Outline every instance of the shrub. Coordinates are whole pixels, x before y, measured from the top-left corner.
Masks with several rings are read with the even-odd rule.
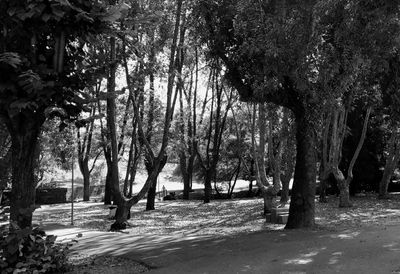
[[[71,243],[55,243],[56,236],[52,235],[46,235],[44,231],[37,228],[29,228],[21,229],[15,224],[11,224],[12,228],[10,232],[0,235],[0,267],[4,272],[1,273],[61,273],[68,270],[67,255]]]

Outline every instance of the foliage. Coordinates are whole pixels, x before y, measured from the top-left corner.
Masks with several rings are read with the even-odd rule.
[[[71,127],[67,127],[60,131],[59,129],[62,123],[62,120],[56,118],[54,119],[48,120],[44,123],[43,128],[42,134],[40,138],[40,142],[42,149],[41,153],[42,158],[41,167],[50,167],[45,169],[47,171],[52,167],[57,166],[64,170],[70,170],[73,154],[76,149],[76,143],[74,140],[74,134]]]
[[[12,229],[7,235],[3,234],[0,239],[0,267],[5,271],[1,273],[58,273],[66,271],[68,267],[67,262],[67,256],[68,250],[71,245],[70,243],[66,244],[56,243],[56,236],[52,235],[46,235],[45,232],[37,228],[31,228],[19,229],[17,225],[11,222]]]
[[[5,188],[11,184],[11,171],[10,166],[11,150],[11,143],[10,136],[6,129],[4,124],[0,122],[0,191]]]

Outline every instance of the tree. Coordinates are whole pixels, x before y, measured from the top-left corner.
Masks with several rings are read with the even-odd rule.
[[[386,130],[389,137],[388,138],[386,156],[386,161],[383,174],[379,184],[379,198],[384,199],[388,197],[388,186],[391,178],[400,160],[400,134],[399,130],[400,114],[398,107],[400,97],[399,90],[399,82],[400,78],[399,69],[399,60],[400,56],[398,50],[389,60],[388,58],[389,69],[382,75],[381,82],[383,97],[383,105],[386,106],[384,112],[388,118],[385,124]]]
[[[266,168],[265,157],[267,139],[267,122],[266,107],[264,103],[258,103],[258,120],[257,117],[256,104],[253,108],[252,123],[252,147],[253,159],[255,159],[256,173],[256,182],[259,189],[260,189],[264,199],[264,215],[271,213],[272,209],[276,207],[275,204],[275,199],[277,194],[280,189],[280,176],[277,178],[275,177],[272,184],[268,181]],[[269,164],[274,165],[273,161],[274,161],[272,153],[272,142],[268,142],[268,148]],[[256,124],[258,125],[259,141],[258,146],[256,143]],[[270,131],[268,136],[272,136],[272,126],[270,120],[269,127]],[[277,165],[280,165],[280,161],[278,161]],[[277,167],[275,165],[273,168]]]
[[[282,137],[281,141],[283,146],[281,167],[282,171],[280,176],[282,187],[280,203],[282,205],[286,204],[289,200],[289,192],[290,182],[293,177],[293,175],[295,164],[295,157],[294,157],[296,149],[295,140],[295,135],[294,137],[295,130],[293,120],[288,109],[283,109],[283,116],[282,127],[281,131]]]
[[[163,134],[160,146],[157,153],[154,152],[152,146],[147,142],[142,119],[138,119],[138,130],[139,136],[142,140],[148,157],[152,172],[148,176],[144,185],[140,191],[134,196],[130,198],[126,198],[120,190],[119,185],[118,174],[111,173],[113,177],[112,184],[112,188],[114,197],[114,201],[117,206],[117,210],[114,222],[110,229],[117,230],[126,228],[126,223],[128,215],[132,206],[142,199],[151,187],[155,188],[158,176],[161,170],[161,166],[166,162],[166,151],[169,139],[169,132],[176,100],[177,96],[174,93],[174,84],[176,73],[176,54],[179,34],[181,30],[180,28],[182,9],[182,1],[178,0],[175,4],[175,22],[169,59],[167,87],[166,106],[163,128]],[[117,159],[117,148],[116,137],[111,137],[111,144],[113,161]],[[140,117],[140,107],[139,109],[140,96],[139,100],[135,100],[133,104],[134,114],[136,117]],[[112,96],[108,99],[109,107],[109,111],[108,116],[116,116],[113,112],[114,105]],[[110,81],[109,86],[109,91],[113,92],[113,87],[114,83]],[[110,117],[110,126],[115,125],[114,118]],[[110,134],[115,135],[116,133],[114,128],[111,128]],[[113,163],[114,169],[118,169],[118,163]],[[132,85],[127,87],[129,90],[133,89]]]
[[[194,45],[194,56],[187,61],[190,73],[189,87],[186,88],[181,77],[179,87],[179,119],[177,123],[178,131],[178,140],[176,145],[178,153],[180,168],[182,174],[184,187],[183,192],[183,199],[188,200],[192,184],[194,165],[196,158],[197,122],[197,99],[199,76],[199,59],[197,45]],[[185,56],[185,50],[180,48],[181,56]],[[192,66],[189,62],[193,63]],[[186,103],[186,110],[185,107],[185,101]],[[179,58],[183,61],[183,58]]]
[[[305,3],[300,6],[296,3],[274,2],[269,3],[256,1],[201,1],[198,8],[202,19],[201,32],[204,39],[210,49],[210,53],[221,58],[227,69],[227,78],[240,94],[242,100],[265,102],[271,102],[288,108],[293,112],[296,123],[297,157],[291,203],[287,228],[312,227],[314,223],[314,201],[316,170],[316,126],[315,122],[318,118],[318,110],[321,106],[313,82],[309,81],[312,74],[312,66],[308,60],[312,50],[309,46],[313,40],[312,24],[314,1]]]
[[[382,61],[377,57],[388,53],[395,38],[388,44],[384,39],[397,37],[398,25],[395,18],[399,8],[396,1],[311,1],[304,2],[300,1],[211,1],[203,0],[196,7],[201,19],[199,23],[199,32],[212,55],[217,56],[224,62],[230,82],[238,91],[242,100],[274,103],[292,110],[296,125],[296,163],[288,223],[285,228],[313,227],[314,223],[314,200],[316,176],[316,145],[319,120],[322,107],[341,97],[347,90],[329,88],[329,84],[333,87],[338,84],[338,75],[342,76],[339,87],[350,87],[356,82],[363,83],[367,78],[368,72],[382,69]],[[335,46],[338,41],[342,51],[340,56]],[[364,91],[374,86],[369,82]],[[332,16],[337,10],[342,16]],[[337,56],[345,57],[335,62]],[[334,21],[324,21],[328,17]],[[341,64],[344,58],[347,62]]]
[[[89,201],[90,197],[90,176],[95,166],[97,160],[101,153],[101,151],[98,151],[93,160],[90,168],[89,165],[89,161],[91,158],[93,153],[92,149],[93,143],[93,138],[96,108],[95,104],[92,104],[91,109],[90,115],[88,118],[79,120],[79,123],[77,123],[77,135],[78,165],[83,177],[83,201]],[[81,128],[84,127],[83,137],[82,138]]]
[[[353,178],[353,168],[359,154],[364,141],[371,109],[367,106],[367,113],[365,117],[362,132],[355,151],[348,163],[347,179],[339,168],[342,156],[343,143],[347,129],[347,118],[351,110],[354,98],[365,101],[368,106],[379,103],[381,97],[379,84],[379,80],[387,70],[388,66],[385,60],[393,55],[393,50],[397,47],[395,39],[391,39],[398,35],[399,27],[395,22],[399,5],[393,1],[384,1],[379,3],[371,1],[358,2],[334,1],[329,3],[321,3],[316,7],[322,11],[316,31],[322,34],[324,38],[317,46],[319,54],[323,56],[319,65],[319,69],[321,73],[321,85],[334,96],[327,97],[327,106],[328,112],[325,118],[327,122],[322,135],[323,145],[321,167],[322,193],[320,197],[321,201],[325,200],[324,189],[330,174],[334,175],[340,190],[340,199],[339,206],[346,207],[351,205],[349,199],[349,184]]]
[[[85,75],[76,72],[82,67],[83,48],[85,39],[90,35],[104,30],[115,15],[115,10],[106,12],[105,7],[98,3],[77,0],[68,2],[58,1],[6,1],[0,3],[1,30],[0,53],[0,117],[5,124],[11,136],[12,144],[12,195],[10,211],[10,221],[15,222],[22,228],[31,226],[35,194],[34,165],[35,153],[38,138],[42,125],[48,116],[57,114],[65,118],[76,118],[85,103],[79,92],[85,84]]]
[[[222,80],[220,63],[216,62],[212,64],[210,75],[211,75],[209,85],[211,85],[211,105],[208,123],[206,124],[205,135],[203,139],[204,143],[197,142],[196,152],[198,160],[200,164],[204,178],[204,203],[209,203],[211,198],[212,190],[212,181],[216,179],[216,170],[220,157],[220,151],[222,143],[222,137],[225,130],[225,126],[229,109],[231,108],[233,96],[232,91],[226,92],[226,88]],[[205,106],[208,99],[206,95],[202,106]]]
[[[10,149],[11,145],[11,140],[9,135],[4,125],[0,123],[0,204],[1,204],[4,188],[5,190],[10,181],[10,170],[11,154],[12,150]]]

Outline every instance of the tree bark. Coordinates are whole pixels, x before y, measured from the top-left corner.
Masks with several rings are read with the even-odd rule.
[[[316,144],[315,115],[307,115],[302,111],[295,113],[296,125],[297,125],[296,134],[297,150],[295,171],[289,213],[288,221],[285,227],[287,229],[313,227],[315,223],[314,219],[315,213],[315,201],[316,167]]]
[[[10,178],[9,178],[11,167],[12,151],[11,147],[9,147],[5,149],[7,149],[7,152],[5,152],[3,157],[0,160],[0,190],[1,192],[6,188]],[[0,198],[0,202],[1,204],[1,200]]]
[[[90,197],[90,172],[88,164],[88,158],[85,157],[84,159],[80,158],[78,160],[78,164],[83,177],[83,201],[89,201]]]
[[[388,154],[386,161],[384,172],[382,176],[381,180],[379,184],[379,194],[378,198],[383,199],[387,198],[388,196],[388,186],[390,182],[390,180],[397,165],[400,159],[399,138],[398,133],[394,130],[391,137],[389,141]]]
[[[212,169],[208,169],[207,171],[206,169],[206,174],[204,180],[204,203],[209,203],[211,200],[212,188],[212,184],[211,184],[213,176],[213,171]]]
[[[33,114],[31,118],[20,113],[19,118],[12,118],[16,121],[6,121],[7,127],[11,135],[12,145],[11,143],[12,157],[11,163],[12,167],[12,186],[10,204],[10,221],[15,223],[22,229],[32,226],[32,215],[35,208],[35,192],[36,182],[34,173],[35,167],[35,159],[38,139],[41,127],[44,121],[44,117],[38,117]]]
[[[155,173],[156,175],[157,176],[152,176],[150,182],[150,187],[147,195],[147,199],[146,210],[154,210],[155,208],[155,200],[156,194],[157,180],[160,173],[164,167],[167,161],[167,156],[168,155],[164,154],[160,162],[161,163],[156,166],[152,166],[147,168],[148,174]],[[159,168],[156,172],[155,168]]]
[[[353,176],[353,168],[361,150],[365,140],[368,126],[369,119],[372,109],[372,107],[368,107],[364,121],[361,136],[358,144],[350,163],[348,169],[347,173],[347,177],[344,181],[340,176],[336,178],[339,188],[340,192],[339,197],[339,207],[350,207],[353,205],[350,203],[349,186],[352,182]],[[334,172],[334,174],[339,174],[335,172]]]
[[[105,181],[105,186],[104,201],[104,205],[109,205],[111,204],[113,200],[112,189],[112,165],[111,156],[107,149],[104,149],[104,155],[106,160],[107,170]]]

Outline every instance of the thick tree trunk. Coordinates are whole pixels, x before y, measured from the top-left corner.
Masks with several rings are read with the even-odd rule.
[[[115,221],[111,227],[115,230],[125,229],[130,215],[130,211],[131,207],[139,202],[148,192],[152,182],[157,181],[158,174],[155,170],[160,170],[160,161],[157,157],[154,162],[154,169],[152,173],[150,173],[144,185],[139,193],[133,197],[126,201],[122,195],[116,196],[116,203],[118,206],[116,213],[116,217]]]
[[[128,202],[123,199],[117,201],[118,206],[115,217],[115,221],[111,226],[111,231],[116,231],[126,229],[127,223],[128,218],[129,220],[131,206],[130,206]]]
[[[343,207],[344,208],[348,207],[352,207],[352,203],[350,201],[350,194],[349,189],[350,181],[348,177],[346,180],[342,180],[338,181],[338,185],[340,193],[339,198],[339,207]]]
[[[111,160],[108,159],[106,153],[104,153],[105,155],[107,167],[107,170],[105,182],[104,205],[109,205],[111,204],[113,200],[112,189],[112,173]]]
[[[156,187],[152,187],[154,186],[150,187],[148,193],[147,192],[147,197],[146,210],[155,210],[155,203],[156,191]],[[156,178],[155,182],[150,183],[153,185],[155,185],[157,184],[157,180]]]
[[[12,186],[10,204],[10,221],[15,222],[21,229],[32,226],[32,215],[35,208],[35,190],[36,184],[34,172],[35,166],[35,151],[37,147],[37,143],[40,132],[41,122],[37,121],[30,121],[30,119],[24,119],[24,123],[20,124],[21,128],[15,129],[9,129],[11,133],[12,143],[11,150],[12,148]]]
[[[319,198],[319,202],[323,203],[327,203],[328,202],[326,193],[327,187],[327,178],[320,178],[320,189]]]
[[[395,132],[393,132],[391,137],[389,141],[389,145],[388,154],[383,175],[379,184],[379,197],[380,199],[384,199],[388,197],[388,187],[389,183],[394,171],[395,170],[400,159],[400,151],[398,142],[399,135]]]
[[[296,131],[297,153],[293,187],[292,191],[288,221],[285,228],[288,229],[308,227],[313,227],[315,223],[315,195],[316,175],[317,171],[316,166],[316,132],[314,127],[315,121],[314,117],[308,117],[303,112],[295,114],[297,128]]]
[[[348,178],[346,179],[341,171],[337,168],[332,172],[338,184],[339,192],[340,190],[339,201],[339,207],[351,207],[352,205],[350,201],[349,186],[352,179],[353,178]]]
[[[190,184],[190,177],[188,176],[183,176],[184,189],[183,190],[183,199],[185,200],[189,200],[189,194],[191,189]]]
[[[148,191],[147,198],[146,210],[154,210],[155,208],[155,200],[156,194],[157,180],[160,173],[164,167],[167,161],[167,156],[168,155],[164,154],[158,165],[152,166],[147,168],[149,176],[150,182],[150,187]],[[154,174],[155,175],[151,176],[150,176],[153,172]]]
[[[206,169],[206,174],[204,180],[204,203],[209,203],[211,199],[212,190],[212,186],[211,181],[212,183],[213,174],[212,170],[208,169],[207,171]]]
[[[289,200],[289,188],[291,177],[287,176],[285,176],[281,175],[281,180],[282,186],[280,202],[282,204],[286,204]]]
[[[85,159],[78,159],[78,162],[81,173],[83,177],[83,201],[89,201],[90,197],[90,172],[88,164],[88,158],[83,158]]]
[[[377,196],[381,199],[384,199],[388,197],[388,186],[390,182],[390,180],[394,171],[394,169],[390,169],[385,166],[385,169],[383,175],[379,184],[379,196]]]
[[[188,167],[186,165],[186,158],[183,154],[182,156],[183,152],[180,156],[180,166],[182,174],[183,184],[184,185],[183,192],[183,199],[185,200],[189,200],[190,186],[190,176],[188,171]]]
[[[264,206],[264,215],[271,213],[273,208],[276,208],[276,202],[275,204],[276,195],[272,195],[270,194],[265,191],[263,192]]]

